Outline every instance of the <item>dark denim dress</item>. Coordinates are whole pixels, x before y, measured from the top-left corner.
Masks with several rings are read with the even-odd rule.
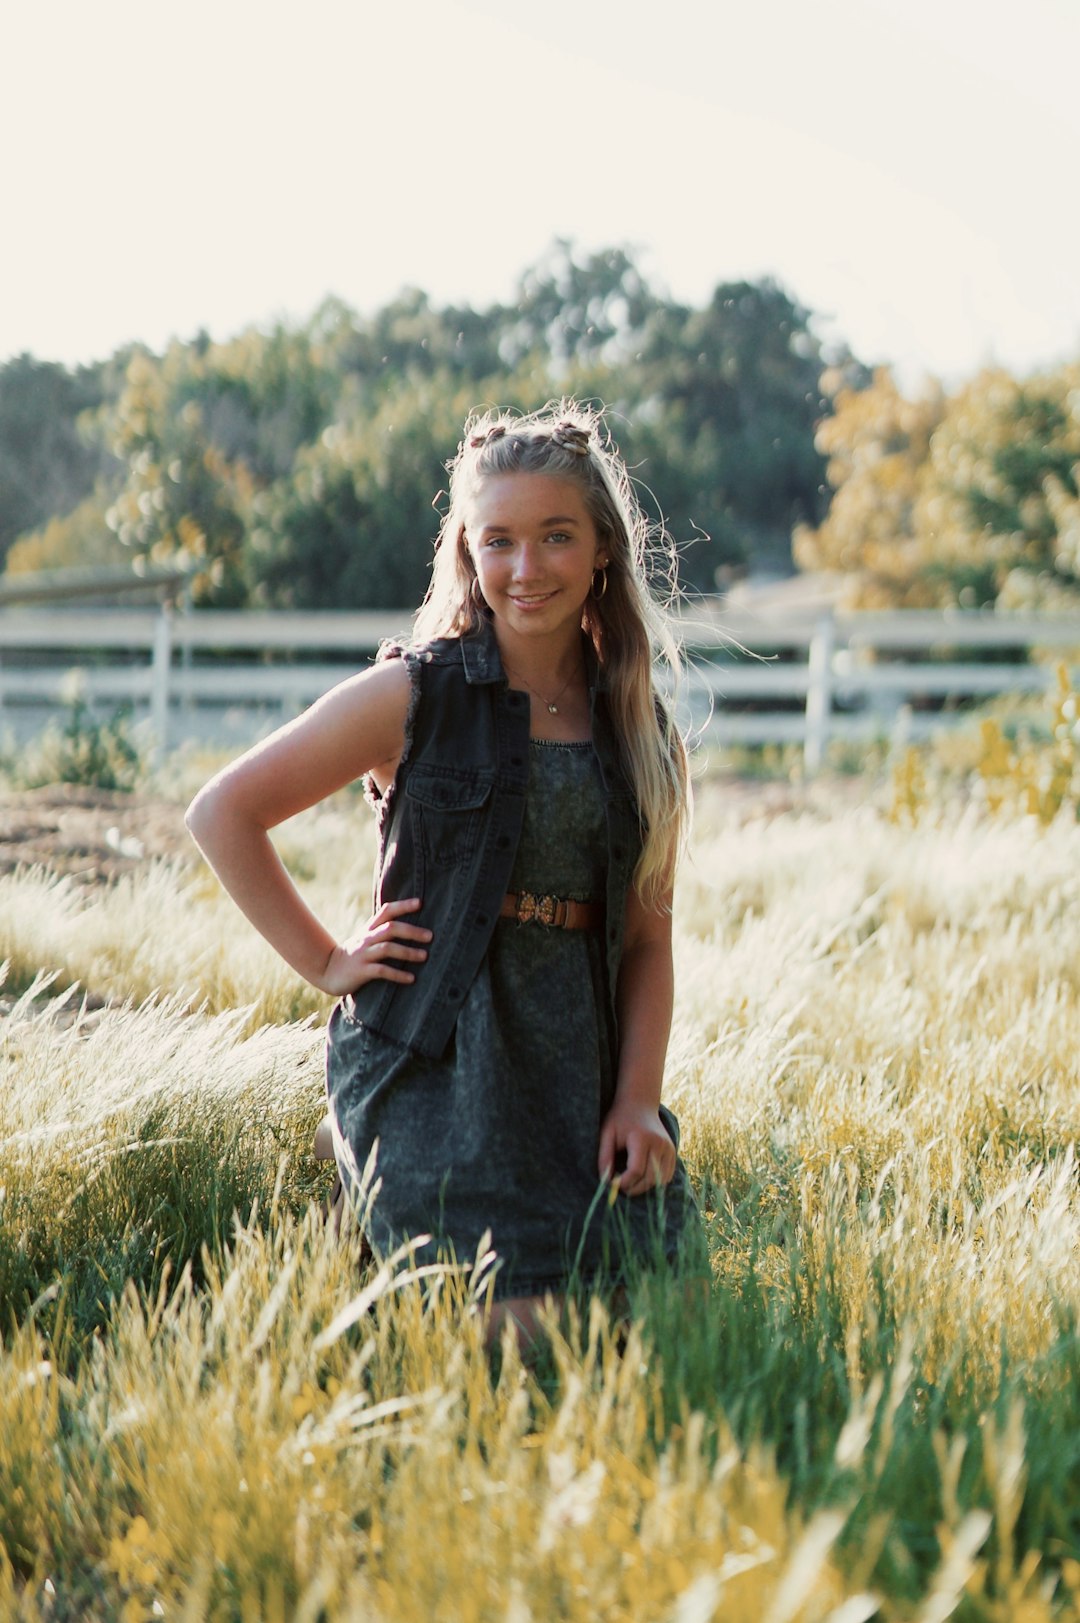
[[[683,1164],[665,1188],[610,1202],[597,1168],[600,1124],[615,1094],[615,1045],[605,992],[602,938],[599,934],[500,919],[459,1014],[452,1039],[441,1058],[423,1057],[360,1023],[348,997],[332,1013],[328,1047],[328,1093],[341,1136],[361,1170],[377,1140],[375,1171],[381,1184],[367,1216],[367,1236],[380,1254],[421,1233],[433,1236],[416,1260],[432,1260],[438,1248],[461,1263],[472,1262],[486,1230],[499,1257],[494,1289],[495,1298],[563,1290],[572,1279],[601,1286],[619,1283],[631,1262],[674,1258],[701,1223]],[[592,901],[604,897],[606,855],[604,794],[592,745],[532,741],[523,829],[510,888]],[[663,1106],[663,1121],[677,1145],[679,1124]]]

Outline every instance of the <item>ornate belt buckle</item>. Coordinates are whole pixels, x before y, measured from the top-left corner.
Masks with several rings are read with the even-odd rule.
[[[560,898],[550,894],[540,895],[528,892],[521,892],[518,897],[516,907],[516,918],[518,922],[523,923],[534,921],[546,926],[553,926],[557,921]]]

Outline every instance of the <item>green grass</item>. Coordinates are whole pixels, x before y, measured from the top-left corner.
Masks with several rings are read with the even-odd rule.
[[[411,1280],[408,1257],[364,1273],[354,1241],[335,1245],[314,1207],[329,1179],[309,1153],[322,1105],[321,1002],[279,968],[198,870],[162,867],[88,894],[35,874],[0,879],[0,951],[23,998],[0,1022],[0,1616],[40,1618],[269,1618],[734,1620],[989,1619],[1019,1623],[1079,1615],[1080,1590],[1080,1204],[1074,1146],[1080,1133],[1080,828],[947,813],[901,829],[869,807],[738,821],[708,792],[676,904],[677,1008],[666,1097],[681,1119],[684,1155],[707,1217],[710,1285],[645,1270],[633,1286],[628,1337],[600,1301],[576,1300],[527,1362],[510,1338],[485,1351],[480,1287],[454,1268]],[[364,809],[343,802],[299,822],[282,843],[312,900],[335,926],[363,907],[372,847]],[[64,981],[110,1001],[81,1017]],[[364,1292],[347,1329],[334,1322]]]

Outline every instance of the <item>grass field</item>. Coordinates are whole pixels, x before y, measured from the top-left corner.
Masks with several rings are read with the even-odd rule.
[[[329,1177],[309,1153],[322,1102],[320,1002],[277,963],[196,866],[156,864],[94,888],[31,871],[0,878],[0,960],[7,963],[0,1060],[0,1617],[133,1619],[644,1620],[670,1623],[981,1619],[1020,1623],[1080,1615],[1080,1209],[1075,1152],[1080,1116],[1080,828],[946,810],[903,829],[849,795],[833,809],[733,817],[721,789],[706,792],[676,909],[677,1009],[665,1098],[681,1118],[684,1155],[708,1219],[712,1293],[687,1296],[679,1279],[643,1276],[633,1290],[634,1327],[621,1339],[598,1301],[576,1308],[528,1365],[510,1341],[487,1356],[476,1301],[454,1273],[411,1279],[408,1256],[361,1274],[355,1244],[334,1245],[316,1211]],[[367,896],[373,839],[364,807],[344,799],[288,829],[282,851],[332,928],[356,915]]]

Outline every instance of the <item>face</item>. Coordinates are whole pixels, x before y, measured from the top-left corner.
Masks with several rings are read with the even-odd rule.
[[[480,481],[466,511],[466,540],[483,595],[494,615],[497,629],[514,636],[567,635],[580,627],[582,610],[596,570],[608,562],[580,488],[575,481],[541,473],[517,472],[491,476]]]

